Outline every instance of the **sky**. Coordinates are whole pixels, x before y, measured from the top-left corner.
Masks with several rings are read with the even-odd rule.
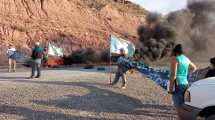
[[[157,12],[162,14],[165,15],[169,13],[170,12],[185,8],[186,8],[187,2],[187,0],[129,0],[131,1],[142,6],[144,8],[149,11]]]

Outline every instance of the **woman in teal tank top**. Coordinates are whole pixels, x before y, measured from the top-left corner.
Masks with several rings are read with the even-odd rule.
[[[186,90],[188,87],[188,76],[189,72],[192,72],[196,70],[196,65],[191,62],[190,59],[183,54],[183,49],[181,44],[177,44],[173,50],[173,56],[171,62],[171,71],[170,84],[169,93],[172,94],[173,94],[173,100],[179,120],[181,120],[181,110],[182,110],[181,106],[183,105],[184,101],[184,94]],[[174,87],[175,85],[175,89],[174,91]]]
[[[177,65],[176,80],[177,85],[187,85],[189,84],[188,81],[187,77],[189,73],[189,66],[190,62],[189,58],[188,58],[184,55],[179,55],[175,57],[177,58],[176,59],[178,63]]]

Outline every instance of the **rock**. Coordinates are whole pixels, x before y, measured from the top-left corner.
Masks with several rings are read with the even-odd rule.
[[[147,13],[145,10],[138,7],[130,2],[124,5],[119,2],[111,0],[106,2],[99,0],[96,2],[92,0],[37,0],[0,0],[0,48],[6,48],[5,43],[12,43],[19,49],[31,53],[30,49],[35,41],[40,41],[44,47],[51,41],[57,44],[62,46],[65,50],[66,54],[70,53],[76,49],[85,48],[89,48],[89,47],[97,49],[108,48],[108,34],[113,33],[123,37],[125,32],[128,38],[134,39],[136,35],[136,30],[139,25],[144,22],[144,18]],[[89,3],[92,3],[100,8],[98,11],[91,8]]]

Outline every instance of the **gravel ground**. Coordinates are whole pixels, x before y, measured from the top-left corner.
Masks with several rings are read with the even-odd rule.
[[[21,70],[15,73],[8,73],[0,72],[0,120],[175,120],[176,116],[172,104],[171,96],[153,82],[144,78],[141,74],[137,73],[132,75],[128,75],[128,87],[124,90],[120,89],[120,83],[114,87],[110,87],[107,85],[109,82],[109,75],[106,73],[93,70],[73,69],[61,69],[56,70],[44,70],[43,73],[42,78],[30,80],[25,77],[29,77],[29,72],[25,70]]]

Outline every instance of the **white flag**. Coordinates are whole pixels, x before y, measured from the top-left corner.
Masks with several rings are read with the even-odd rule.
[[[134,55],[135,51],[135,46],[132,42],[124,40],[120,38],[115,37],[117,36],[111,35],[110,40],[110,53],[119,54],[120,54],[120,49],[124,49],[126,54],[128,57],[132,57]]]
[[[59,48],[49,43],[48,48],[48,55],[50,55],[54,56],[63,57],[64,55],[63,49],[61,48]]]

